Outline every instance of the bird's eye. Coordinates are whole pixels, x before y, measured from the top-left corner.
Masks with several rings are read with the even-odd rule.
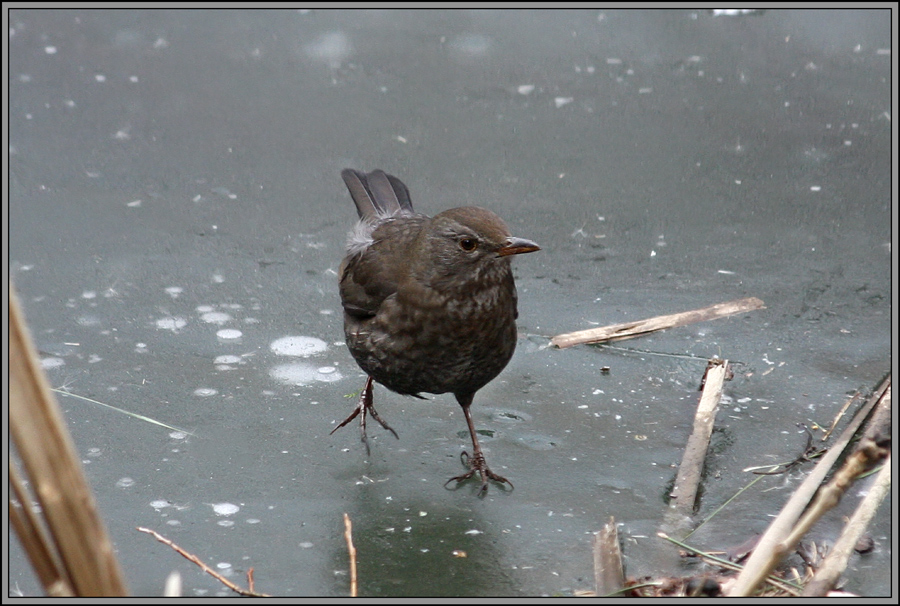
[[[478,241],[473,238],[464,238],[459,241],[459,245],[461,249],[467,252],[471,252],[475,250],[478,246]]]

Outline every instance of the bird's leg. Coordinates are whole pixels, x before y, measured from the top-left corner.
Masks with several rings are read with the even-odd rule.
[[[504,477],[491,471],[487,464],[478,441],[474,423],[469,409],[474,395],[468,396],[457,396],[464,413],[469,429],[473,445],[473,454],[470,458],[467,452],[461,453],[461,458],[465,457],[462,463],[470,468],[467,472],[449,479],[444,486],[455,480],[458,484],[474,476],[475,472],[479,473],[482,483],[477,496],[483,497],[487,492],[489,479],[502,484],[508,484],[510,488],[514,488],[512,483]]]
[[[369,376],[360,394],[359,401],[351,414],[332,430],[329,435],[346,425],[356,417],[360,415],[360,425],[361,441],[365,444],[367,455],[371,454],[366,432],[366,416],[369,411],[373,418],[381,424],[385,429],[389,431],[398,439],[399,437],[395,430],[388,425],[378,414],[374,408],[373,401],[373,378]]]

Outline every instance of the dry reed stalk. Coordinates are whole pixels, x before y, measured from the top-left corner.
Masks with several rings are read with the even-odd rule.
[[[886,394],[890,397],[891,378],[887,377],[862,408],[857,413],[832,446],[793,494],[776,518],[771,523],[750,556],[737,580],[729,593],[729,597],[750,596],[758,585],[780,562],[779,548],[789,535],[820,486],[822,482],[837,460],[850,443],[853,437],[871,411]]]
[[[881,470],[878,475],[874,484],[863,499],[845,526],[844,530],[809,583],[805,587],[802,595],[806,597],[815,596],[824,596],[834,589],[840,576],[844,571],[856,545],[884,498],[889,494],[891,486],[891,457],[888,455]]]
[[[66,572],[58,558],[56,552],[43,524],[35,512],[31,502],[31,498],[15,466],[9,461],[9,479],[15,498],[9,500],[9,517],[14,530],[20,541],[41,583],[48,595],[55,597],[70,597],[75,596]]]
[[[74,445],[39,362],[36,350],[29,336],[22,311],[11,284],[9,298],[9,417],[11,437],[42,513],[49,539],[45,545],[47,553],[29,551],[29,557],[51,557],[51,561],[31,562],[43,582],[48,568],[58,570],[56,576],[66,581],[76,596],[127,596],[127,589],[110,541],[97,511],[93,495],[85,478]],[[23,509],[30,506],[30,499],[24,496],[20,498]],[[44,587],[48,593],[57,591],[59,587]]]
[[[672,508],[678,513],[688,516],[693,514],[707,451],[714,424],[716,413],[723,389],[728,367],[727,361],[719,360],[710,360],[706,373],[702,395],[695,414],[693,430],[688,440],[674,486],[670,495]]]
[[[660,330],[719,318],[764,308],[764,302],[757,298],[752,297],[718,304],[704,308],[669,315],[659,316],[643,320],[623,323],[557,335],[551,339],[551,344],[561,348],[565,348],[580,344],[619,340],[636,337]]]
[[[602,530],[595,534],[593,540],[593,551],[595,584],[596,596],[606,596],[621,591],[625,583],[623,560],[615,520],[612,516]]]

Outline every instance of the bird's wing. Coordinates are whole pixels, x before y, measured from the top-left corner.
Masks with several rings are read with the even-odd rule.
[[[407,280],[414,255],[412,248],[423,225],[429,219],[421,215],[412,215],[385,221],[377,226],[372,233],[372,242],[356,254],[352,254],[345,258],[340,269],[340,293],[343,307],[348,314],[361,318],[375,316],[385,299],[396,293],[401,284]]]

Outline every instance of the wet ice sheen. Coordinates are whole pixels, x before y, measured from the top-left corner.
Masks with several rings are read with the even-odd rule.
[[[177,331],[186,326],[187,322],[184,318],[178,317],[169,317],[156,320],[156,326],[160,329],[170,330],[174,332]]]
[[[304,385],[308,385],[316,381],[331,382],[340,380],[343,376],[334,367],[328,366],[318,368],[310,364],[302,363],[289,363],[275,366],[271,369],[269,373],[272,378],[284,384],[300,386]]]
[[[224,312],[209,311],[204,313],[200,316],[201,320],[205,322],[219,325],[224,324],[232,319],[230,315]]]
[[[63,365],[66,363],[62,358],[56,357],[41,358],[41,364],[42,368],[47,369],[55,368]]]
[[[239,511],[240,507],[231,503],[225,502],[211,505],[216,515],[225,516],[229,516],[233,515]]]
[[[235,355],[223,355],[215,357],[214,364],[238,364],[243,363],[243,359],[239,356]]]
[[[270,345],[270,350],[280,355],[306,357],[326,351],[328,346],[325,342],[318,338],[305,336],[287,336],[275,340]]]
[[[340,31],[331,31],[323,34],[303,47],[303,51],[309,58],[321,61],[326,63],[332,67],[336,68],[353,53],[353,47],[348,36],[344,33]]]
[[[300,386],[310,384],[317,381],[326,382],[340,381],[342,375],[335,366],[325,365],[317,367],[312,364],[297,362],[275,365],[270,369],[269,373],[272,378],[284,384]],[[328,344],[319,338],[304,336],[286,336],[274,340],[270,345],[270,350],[279,355],[295,357],[308,357],[328,351]]]

